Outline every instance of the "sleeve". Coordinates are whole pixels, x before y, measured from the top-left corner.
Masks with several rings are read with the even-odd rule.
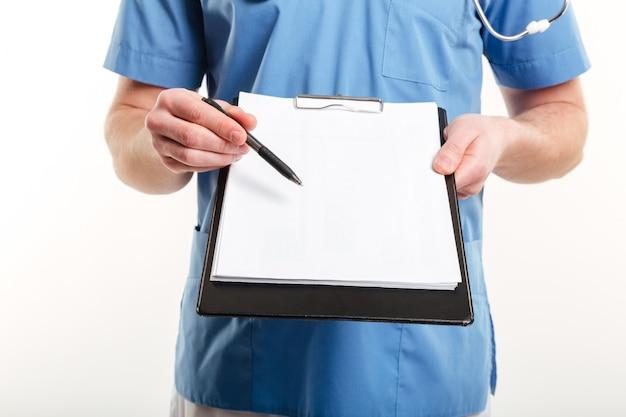
[[[105,68],[134,80],[166,88],[181,87],[195,90],[200,86],[206,70],[206,50],[205,46],[202,8],[199,0],[122,0],[104,64]]]
[[[520,89],[533,89],[546,87],[562,83],[575,78],[589,69],[590,64],[582,42],[573,9],[571,3],[569,8],[562,17],[553,22],[551,26],[546,32],[528,36],[519,41],[505,42],[496,39],[483,26],[482,30],[484,53],[491,66],[499,85]],[[519,33],[524,30],[530,21],[546,19],[554,15],[560,10],[563,0],[525,0],[521,1],[505,0],[485,0],[485,13],[495,30],[506,35]]]

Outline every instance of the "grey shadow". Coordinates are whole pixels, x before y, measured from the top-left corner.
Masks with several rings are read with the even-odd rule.
[[[256,177],[250,175],[246,173],[240,173],[237,180],[240,184],[247,191],[269,200],[279,203],[286,203],[289,201],[285,194],[280,192],[268,182],[265,182]],[[276,173],[280,178],[281,180],[280,174]]]

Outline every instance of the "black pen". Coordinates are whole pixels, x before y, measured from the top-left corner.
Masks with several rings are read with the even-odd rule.
[[[295,183],[302,186],[302,181],[297,176],[294,171],[281,160],[272,152],[253,136],[253,135],[246,131],[247,137],[246,143],[274,168],[286,178]],[[225,110],[216,102],[212,99],[203,97],[202,100],[229,117]]]

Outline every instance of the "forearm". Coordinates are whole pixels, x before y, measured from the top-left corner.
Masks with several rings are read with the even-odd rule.
[[[145,117],[148,111],[143,109],[126,106],[122,106],[110,112],[107,118],[105,128],[105,135],[109,149],[111,153],[116,174],[125,184],[140,191],[151,194],[163,194],[175,192],[182,188],[188,183],[192,176],[192,172],[176,173],[168,169],[164,164],[151,143],[151,136],[144,124]]]
[[[563,176],[579,164],[582,159],[584,146],[588,129],[586,112],[581,99],[574,102],[559,100],[540,104],[534,103],[525,109],[510,105],[509,110],[514,117],[507,119],[506,126],[503,130],[505,146],[494,170],[497,175],[511,181],[522,183],[528,183],[539,182]]]

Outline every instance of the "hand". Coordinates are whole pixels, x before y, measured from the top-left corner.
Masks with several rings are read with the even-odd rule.
[[[496,166],[508,142],[508,138],[514,122],[510,119],[503,117],[492,117],[473,114],[467,114],[456,118],[444,131],[444,137],[446,141],[436,156],[433,162],[433,169],[440,174],[447,175],[454,173],[458,197],[462,199],[468,198],[480,192],[487,178]]]
[[[239,160],[250,149],[246,144],[246,130],[252,130],[256,124],[256,119],[239,107],[217,100],[232,119],[202,101],[202,97],[193,91],[182,89],[167,89],[160,93],[154,106],[146,116],[145,125],[152,135],[152,144],[165,166],[175,173],[202,172],[217,169]]]

